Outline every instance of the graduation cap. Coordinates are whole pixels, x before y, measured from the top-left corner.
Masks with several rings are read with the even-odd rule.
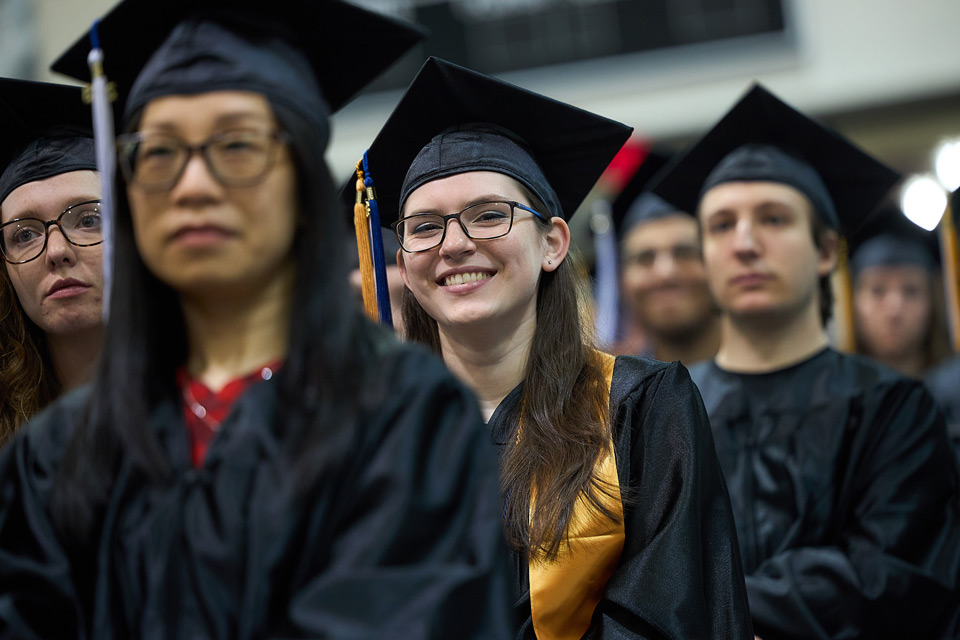
[[[908,220],[898,207],[889,206],[881,209],[867,224],[863,226],[849,246],[851,275],[855,278],[863,269],[880,266],[915,266],[931,272],[937,269],[940,262],[940,254],[936,233],[925,230]]]
[[[0,204],[15,189],[27,183],[78,170],[96,170],[96,159],[90,124],[90,109],[82,103],[80,88],[56,84],[0,78],[0,177]]]
[[[703,194],[712,187],[729,182],[752,181],[775,182],[793,187],[809,198],[816,212],[828,226],[849,237],[854,235],[900,178],[900,174],[873,158],[840,135],[789,106],[760,85],[755,84],[713,128],[681,156],[675,159],[654,181],[653,191],[682,210],[695,213]]]
[[[649,190],[649,185],[652,179],[669,161],[669,156],[652,150],[637,169],[611,204],[611,213],[617,234],[620,238],[635,225],[678,213],[677,207]]]
[[[421,39],[424,34],[412,26],[337,0],[272,0],[123,0],[96,24],[100,44],[107,58],[105,64],[123,102],[124,120],[152,99],[162,95],[191,94],[220,90],[247,90],[261,93],[327,126],[326,119]],[[86,33],[53,63],[52,70],[85,82],[91,79],[87,59],[91,40]]]
[[[405,198],[414,189],[430,180],[471,171],[493,171],[509,175],[526,186],[547,206],[544,213],[569,219],[632,132],[631,127],[435,57],[426,61],[364,156],[375,184],[381,224],[385,226],[397,220]]]

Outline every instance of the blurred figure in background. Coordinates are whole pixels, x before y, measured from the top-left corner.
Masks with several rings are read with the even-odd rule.
[[[640,353],[668,362],[678,360],[687,366],[714,356],[719,345],[719,316],[708,287],[702,258],[698,225],[693,217],[643,188],[655,172],[665,164],[666,157],[651,154],[613,203],[612,212],[620,240],[620,285],[623,308],[622,342],[618,351]],[[642,347],[638,349],[640,341],[633,336],[642,337]]]
[[[5,164],[0,165],[0,344],[0,445],[7,441],[19,427],[63,392],[85,383],[92,377],[102,342],[103,275],[101,262],[100,187],[93,140],[89,128],[89,108],[82,102],[80,88],[0,78],[0,157]]]
[[[919,378],[949,355],[950,349],[942,300],[942,283],[939,276],[937,242],[935,234],[923,230],[909,221],[896,209],[879,216],[882,228],[878,228],[853,248],[850,265],[854,294],[854,310],[857,352],[870,357],[910,377]]]

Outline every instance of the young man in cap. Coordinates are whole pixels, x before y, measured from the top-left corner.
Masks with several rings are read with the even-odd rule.
[[[950,614],[960,567],[960,519],[957,476],[942,417],[923,386],[871,361],[831,350],[825,325],[830,306],[828,277],[837,265],[841,233],[852,234],[898,178],[897,174],[756,86],[712,130],[668,170],[653,190],[681,208],[698,214],[710,287],[722,312],[720,349],[715,359],[691,370],[704,398],[734,510],[754,630],[762,638],[930,637]]]

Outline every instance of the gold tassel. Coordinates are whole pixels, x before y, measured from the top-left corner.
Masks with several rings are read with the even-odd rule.
[[[954,353],[960,354],[960,273],[958,251],[957,232],[950,200],[939,225],[939,236],[941,252],[943,281],[949,323]]]
[[[379,322],[376,296],[375,279],[370,241],[370,235],[369,212],[363,198],[365,190],[362,161],[357,164],[356,200],[354,210],[354,220],[358,251],[362,286],[362,295],[365,312],[373,322]]]
[[[832,286],[835,295],[834,306],[836,322],[836,344],[839,351],[846,353],[854,353],[856,346],[852,283],[849,265],[847,244],[845,238],[839,237],[837,268],[833,275]]]

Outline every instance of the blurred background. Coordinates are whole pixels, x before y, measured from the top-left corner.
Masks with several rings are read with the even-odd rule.
[[[798,108],[819,118],[904,173],[933,173],[934,154],[942,141],[960,139],[960,6],[958,0],[602,0],[353,0],[358,4],[422,24],[432,35],[336,118],[328,160],[337,178],[346,178],[427,54],[440,56],[632,125],[638,141],[672,152],[701,134],[729,108],[755,79]],[[65,82],[47,70],[48,63],[97,17],[114,5],[113,0],[0,0],[0,75]],[[110,43],[105,43],[108,76]]]

